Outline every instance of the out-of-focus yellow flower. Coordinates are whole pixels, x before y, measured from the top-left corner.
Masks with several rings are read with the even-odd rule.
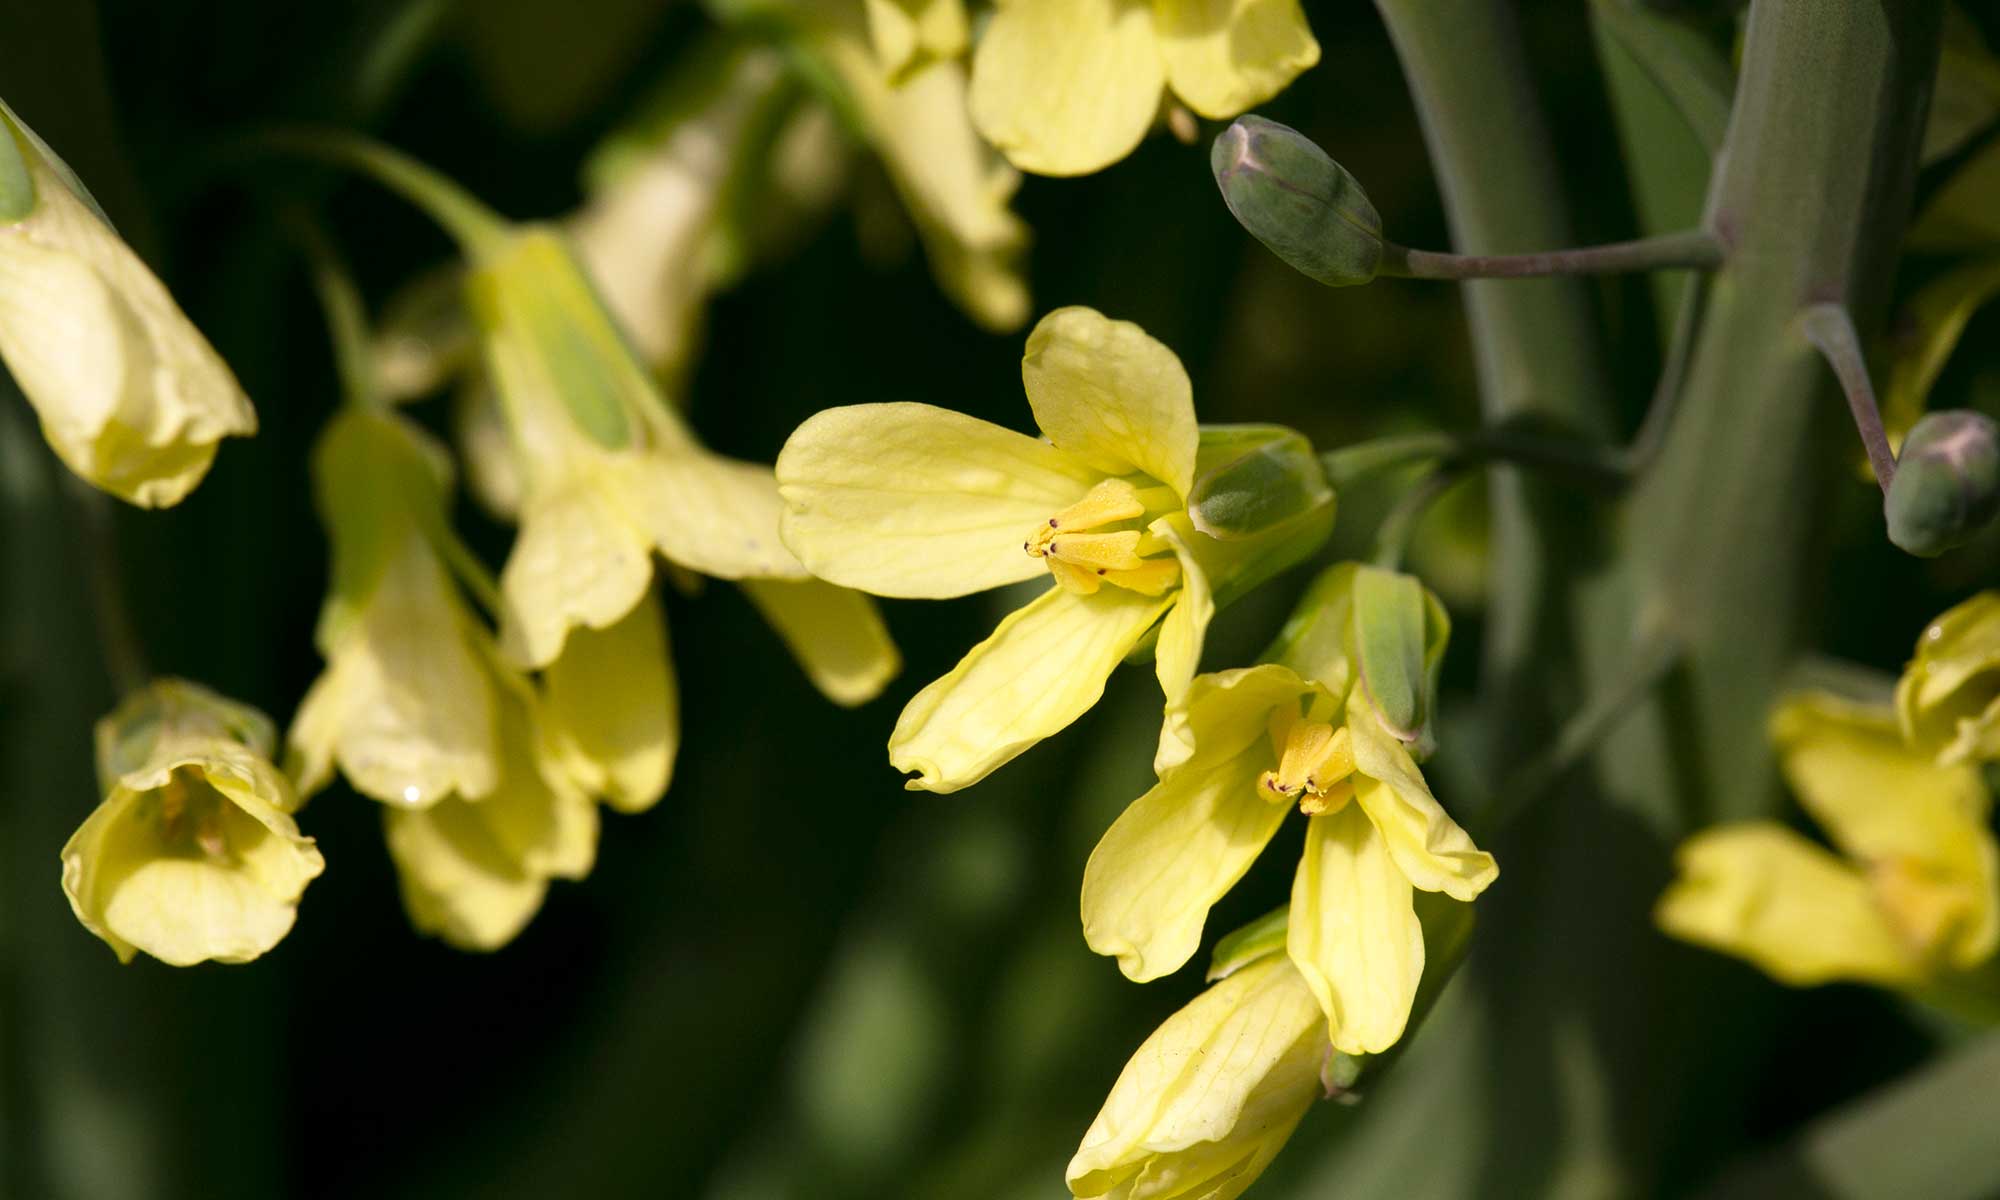
[[[1713,828],[1690,839],[1677,854],[1678,878],[1659,901],[1655,918],[1667,933],[1747,959],[1782,983],[1803,986],[1844,979],[1897,987],[1919,987],[1941,971],[1968,971],[1991,957],[2000,934],[2000,872],[1988,820],[1991,798],[1975,766],[1942,765],[1905,747],[1892,712],[1814,693],[1789,697],[1774,714],[1771,730],[1788,781],[1802,805],[1834,842],[1839,855],[1774,822],[1750,822]]]
[[[1151,126],[1167,91],[1203,117],[1227,120],[1272,97],[1319,60],[1319,48],[1295,0],[1000,0],[996,12],[974,51],[970,98],[973,123],[1017,168],[1047,175],[1080,175],[1102,169],[1130,154]]]
[[[1144,982],[1175,971],[1194,955],[1209,909],[1243,876],[1294,805],[1309,815],[1305,851],[1294,880],[1288,926],[1288,952],[1328,1019],[1333,1046],[1347,1054],[1380,1053],[1399,1039],[1408,1020],[1425,962],[1422,928],[1412,906],[1415,888],[1472,901],[1497,877],[1497,866],[1440,807],[1404,744],[1388,731],[1355,682],[1342,697],[1282,664],[1268,663],[1197,677],[1183,707],[1189,754],[1162,771],[1159,783],[1133,803],[1107,831],[1086,867],[1081,903],[1086,939],[1096,952],[1116,956],[1126,976]]]
[[[1229,1200],[1244,1193],[1275,1157],[1321,1090],[1320,1069],[1330,1053],[1317,1002],[1297,970],[1281,955],[1251,963],[1220,981],[1171,1017],[1140,1046],[1119,1077],[1065,1172],[1075,1197],[1117,1197],[1121,1200]]]
[[[1199,439],[1188,377],[1174,354],[1135,325],[1083,308],[1065,308],[1043,318],[1029,338],[1022,368],[1026,394],[1044,441],[924,403],[865,404],[823,411],[795,430],[778,459],[785,541],[815,576],[885,597],[948,598],[1050,574],[1056,585],[1012,614],[948,674],[921,691],[905,709],[890,740],[891,763],[918,776],[908,786],[947,793],[969,785],[1080,716],[1097,700],[1112,669],[1158,624],[1157,673],[1169,698],[1180,697],[1191,680],[1213,604],[1205,559],[1236,553],[1235,546],[1195,533],[1184,508],[1196,469]]]
[[[393,805],[422,808],[451,795],[476,800],[492,791],[498,778],[494,689],[478,643],[484,636],[439,553],[438,542],[451,536],[445,524],[450,460],[420,430],[395,414],[350,406],[332,418],[314,450],[313,469],[319,512],[333,542],[332,588],[315,637],[328,665],[302,702],[288,738],[292,773],[303,796],[324,788],[336,763],[357,791]]]
[[[251,961],[272,948],[291,930],[302,891],[325,867],[312,839],[301,835],[291,815],[300,802],[284,776],[270,763],[274,732],[262,714],[183,680],[159,680],[126,698],[96,729],[98,768],[106,798],[62,848],[63,888],[78,919],[127,962],[140,950],[172,965]]]
[[[413,925],[465,950],[494,950],[512,940],[541,907],[551,878],[583,879],[593,866],[600,823],[595,803],[567,772],[532,687],[497,662],[489,664],[496,703],[497,785],[476,801],[452,794],[422,809],[391,808],[384,812],[386,840],[397,869],[404,905]]]
[[[503,649],[524,668],[555,664],[574,629],[608,630],[633,611],[650,587],[654,550],[687,570],[744,583],[768,612],[766,583],[784,584],[807,600],[804,617],[780,628],[822,690],[841,703],[856,703],[877,693],[900,664],[872,602],[811,579],[777,537],[781,503],[770,469],[714,454],[698,444],[664,401],[620,334],[557,232],[524,226],[476,253],[467,293],[522,474],[521,532],[501,575]]]
[[[969,24],[963,0],[863,0],[867,26],[875,53],[892,81],[899,82],[918,69],[934,62],[954,60],[964,54],[969,44]]]
[[[256,415],[231,372],[144,263],[113,231],[68,169],[4,104],[0,104],[0,356],[35,409],[48,443],[75,474],[95,486],[141,507],[165,507],[178,503],[207,474],[221,437],[255,433]]]
[[[1896,706],[1903,733],[1913,747],[1946,763],[2000,759],[2000,592],[1984,591],[1946,612],[1924,630],[1896,691]]]

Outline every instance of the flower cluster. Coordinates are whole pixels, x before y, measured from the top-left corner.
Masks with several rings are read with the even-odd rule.
[[[2000,944],[2000,851],[1990,827],[1992,799],[1981,765],[2000,756],[2000,715],[1992,699],[2000,663],[2000,593],[1986,592],[1949,611],[1926,629],[1891,702],[1866,703],[1816,691],[1788,696],[1771,716],[1770,735],[1793,793],[1835,846],[1833,851],[1775,821],[1716,826],[1690,839],[1678,852],[1678,878],[1660,900],[1656,917],[1668,933],[1745,958],[1781,982],[1802,986],[1847,979],[1902,990],[1951,1006],[1968,974],[1989,963]]]

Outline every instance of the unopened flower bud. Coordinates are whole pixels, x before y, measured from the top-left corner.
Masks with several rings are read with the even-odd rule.
[[[1890,541],[1915,556],[1932,557],[1966,542],[1986,528],[2000,510],[2000,429],[1990,417],[1972,411],[1954,410],[1929,413],[1914,426],[1902,446],[1897,469],[1884,503]]]
[[[1288,127],[1251,114],[1239,118],[1214,141],[1210,164],[1228,208],[1241,224],[1269,249],[1298,271],[1330,287],[1368,283],[1376,274],[1384,251],[1380,217],[1358,182],[1315,143]]]

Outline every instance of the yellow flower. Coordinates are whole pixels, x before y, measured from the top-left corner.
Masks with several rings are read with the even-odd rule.
[[[1896,706],[1904,735],[1911,745],[1944,763],[2000,759],[2000,592],[1987,590],[1949,610],[1924,630],[1896,691]]]
[[[96,729],[98,767],[106,798],[62,848],[63,888],[78,919],[127,962],[140,950],[172,965],[251,961],[272,948],[291,930],[302,890],[325,866],[311,838],[302,836],[290,815],[300,802],[285,778],[270,762],[274,733],[262,714],[185,681],[159,680],[126,698]]]
[[[969,23],[962,0],[863,0],[868,31],[876,54],[892,81],[900,82],[913,72],[933,62],[957,59],[969,46]]]
[[[1168,698],[1179,697],[1191,679],[1213,606],[1209,575],[1235,558],[1256,553],[1256,539],[1224,543],[1195,532],[1184,507],[1197,470],[1199,440],[1188,377],[1174,354],[1135,326],[1080,307],[1045,316],[1028,338],[1022,380],[1043,441],[947,410],[917,403],[866,404],[822,411],[795,431],[778,458],[785,541],[813,574],[837,584],[891,597],[948,598],[1050,574],[1055,585],[1010,615],[950,673],[924,689],[906,707],[889,742],[892,765],[919,775],[907,785],[946,793],[968,786],[1081,715],[1097,700],[1111,671],[1158,624],[1157,672]]]
[[[684,569],[740,582],[775,623],[821,689],[839,703],[857,703],[876,694],[900,665],[878,615],[868,600],[812,580],[777,537],[781,503],[770,469],[713,454],[694,441],[631,353],[558,233],[525,226],[476,251],[467,293],[522,475],[521,530],[501,575],[503,649],[520,666],[540,669],[556,662],[574,629],[608,630],[633,611],[650,588],[654,550]]]
[[[164,507],[178,503],[206,475],[221,437],[255,433],[256,414],[228,368],[174,302],[160,281],[113,231],[64,164],[0,103],[0,355],[38,416],[49,445],[78,477],[137,506]]]
[[[427,808],[449,794],[475,800],[493,791],[498,775],[493,686],[478,643],[485,637],[438,552],[438,541],[446,537],[449,460],[420,430],[394,414],[350,407],[333,417],[313,451],[313,472],[320,515],[333,541],[332,589],[315,636],[328,668],[306,693],[288,737],[292,774],[302,796],[324,788],[336,763],[356,790],[392,805]]]
[[[974,53],[970,99],[973,123],[1017,168],[1047,175],[1084,175],[1119,161],[1135,148],[1153,122],[1167,90],[1203,117],[1230,119],[1277,94],[1320,56],[1298,0],[1000,0],[996,12]]]
[[[2000,934],[2000,881],[1988,818],[1991,799],[1976,766],[1940,764],[1904,746],[1893,713],[1820,693],[1790,696],[1773,715],[1771,733],[1792,791],[1841,852],[1837,855],[1775,822],[1749,822],[1712,828],[1688,840],[1677,854],[1678,878],[1658,902],[1655,919],[1674,936],[1745,958],[1784,984],[1806,986],[1844,978],[1897,987],[1920,986],[1941,970],[1969,971],[1991,957]]]
[[[533,688],[497,663],[491,663],[491,687],[497,702],[496,742],[500,755],[495,788],[476,800],[452,794],[425,808],[389,808],[384,813],[386,839],[397,870],[404,904],[413,926],[466,950],[494,950],[512,940],[539,909],[551,878],[583,879],[594,863],[599,824],[596,804],[566,771]],[[640,605],[636,619],[644,621],[651,605]]]
[[[1139,1048],[1121,1074],[1065,1172],[1071,1192],[1078,1197],[1112,1196],[1124,1200],[1228,1200],[1241,1194],[1264,1172],[1321,1090],[1320,1069],[1330,1053],[1317,1002],[1297,970],[1280,955],[1249,964],[1215,984],[1170,1018]]]
[[[1305,850],[1293,882],[1287,940],[1290,957],[1326,1015],[1334,1048],[1349,1054],[1379,1053],[1403,1033],[1426,961],[1422,929],[1412,905],[1415,888],[1472,901],[1497,877],[1497,866],[1440,807],[1403,742],[1389,732],[1357,682],[1335,681],[1343,696],[1281,664],[1267,663],[1197,677],[1182,708],[1189,753],[1160,772],[1159,783],[1133,803],[1108,830],[1087,863],[1081,901],[1086,940],[1095,952],[1117,956],[1122,972],[1136,981],[1153,980],[1180,968],[1197,949],[1209,909],[1244,875],[1294,805],[1309,816]]]

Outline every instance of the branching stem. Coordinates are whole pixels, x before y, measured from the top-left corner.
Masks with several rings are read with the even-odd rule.
[[[1896,470],[1895,456],[1888,443],[1875,394],[1857,332],[1845,304],[1821,303],[1808,308],[1802,316],[1806,336],[1824,357],[1838,379],[1880,488],[1886,493]]]
[[[1694,229],[1629,241],[1564,250],[1508,255],[1467,255],[1417,250],[1386,242],[1379,273],[1386,276],[1441,280],[1510,279],[1634,272],[1676,268],[1709,271],[1723,264],[1723,244],[1706,230]]]

